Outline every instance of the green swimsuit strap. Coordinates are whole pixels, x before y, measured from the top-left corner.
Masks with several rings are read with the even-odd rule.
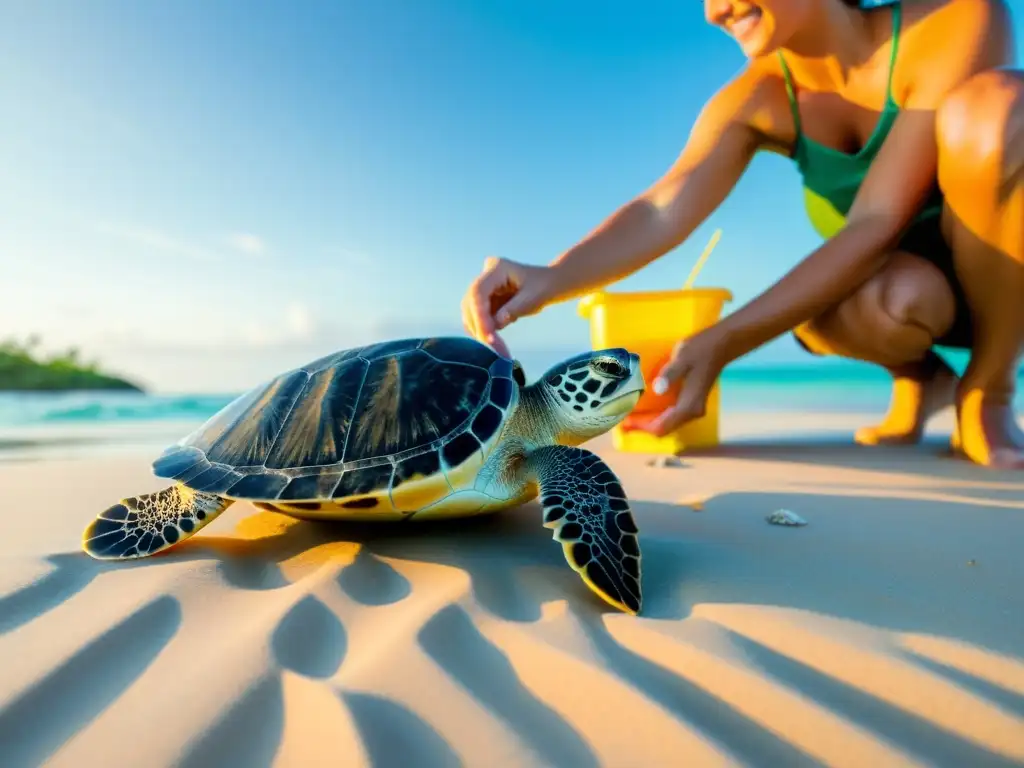
[[[893,26],[892,41],[886,91],[886,103],[894,103],[892,96],[892,88],[893,76],[898,52],[901,23],[901,13],[902,7],[900,2],[895,2],[892,9],[892,22]],[[794,121],[797,138],[801,133],[801,126],[799,110],[792,76],[781,49],[777,53],[781,65],[786,89]]]
[[[892,12],[892,40],[889,64],[886,95],[886,99],[888,103],[895,103],[892,97],[892,86],[899,45],[899,40],[901,25],[901,16],[902,4],[898,2],[894,4]]]
[[[801,134],[801,126],[799,109],[792,78],[790,71],[781,50],[777,54],[778,56],[783,73],[785,85],[795,126],[796,136],[798,140]]]

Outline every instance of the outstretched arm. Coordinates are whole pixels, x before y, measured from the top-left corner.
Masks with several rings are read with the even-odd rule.
[[[748,69],[719,91],[703,108],[680,155],[669,170],[649,188],[618,210],[581,241],[552,262],[556,274],[557,294],[548,304],[571,299],[628,276],[681,243],[718,207],[740,179],[754,154],[766,141],[757,124],[761,105],[767,97],[762,73]]]
[[[578,297],[628,276],[682,242],[710,215],[734,187],[757,149],[779,143],[770,138],[779,100],[777,78],[755,64],[726,85],[704,106],[679,157],[668,171],[649,188],[614,213],[597,228],[547,266],[535,266],[491,257],[465,294],[462,304],[463,325],[473,336],[495,347],[501,354],[510,354],[497,333],[518,319],[538,312],[544,307]]]

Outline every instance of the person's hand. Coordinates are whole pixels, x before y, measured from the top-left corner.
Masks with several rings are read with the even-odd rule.
[[[475,338],[491,346],[500,354],[510,358],[509,350],[497,333],[519,318],[534,314],[541,310],[554,293],[554,283],[553,270],[546,266],[534,266],[488,256],[482,272],[472,283],[463,298],[461,307],[463,324],[467,332]]]
[[[660,370],[651,386],[656,394],[663,394],[681,380],[682,385],[675,405],[668,408],[643,428],[657,436],[663,436],[690,421],[705,415],[708,396],[725,363],[722,341],[713,327],[678,343],[669,362]]]

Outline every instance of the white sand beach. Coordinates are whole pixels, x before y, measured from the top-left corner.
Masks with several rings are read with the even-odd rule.
[[[1024,766],[1024,473],[995,473],[944,454],[949,422],[937,421],[926,444],[911,448],[859,448],[849,438],[862,417],[771,414],[724,418],[722,448],[683,458],[682,467],[649,468],[645,456],[618,454],[604,438],[591,445],[609,461],[632,499],[643,549],[644,613],[634,618],[604,605],[570,570],[534,504],[498,516],[446,524],[375,526],[301,523],[239,503],[191,539],[162,555],[130,564],[100,564],[79,551],[80,532],[96,513],[121,497],[161,487],[146,453],[0,463],[0,765],[158,768],[162,766],[558,766],[850,766]],[[806,518],[806,527],[772,527],[764,516],[782,506]]]

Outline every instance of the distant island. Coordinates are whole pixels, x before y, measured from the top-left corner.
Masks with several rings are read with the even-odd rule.
[[[37,351],[41,340],[37,337],[31,337],[25,342],[10,340],[0,342],[0,391],[38,391],[113,390],[143,392],[140,387],[128,381],[99,371],[96,363],[82,361],[78,350],[72,348],[63,353],[45,358]]]

